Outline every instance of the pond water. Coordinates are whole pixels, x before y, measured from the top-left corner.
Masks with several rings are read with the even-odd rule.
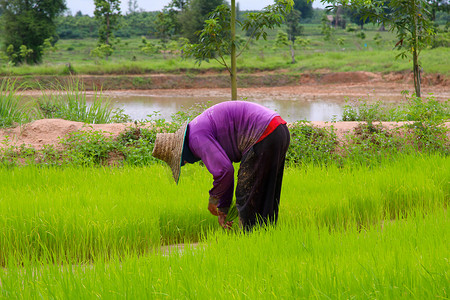
[[[126,114],[130,116],[132,120],[140,120],[149,119],[148,115],[154,115],[156,111],[159,115],[155,118],[162,118],[170,120],[171,115],[179,111],[188,109],[198,104],[213,105],[224,101],[228,101],[229,97],[190,97],[158,96],[139,96],[135,95],[129,96],[119,95],[110,97],[111,102],[117,107],[121,107]],[[250,98],[245,100],[260,104],[278,112],[286,121],[291,122],[299,120],[316,121],[330,121],[334,120],[339,121],[342,117],[343,108],[345,101],[337,101],[321,99],[303,99],[299,100],[285,99],[270,100],[270,99],[259,100]]]

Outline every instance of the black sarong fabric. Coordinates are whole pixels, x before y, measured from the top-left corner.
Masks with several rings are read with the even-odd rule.
[[[286,125],[280,124],[274,131],[261,141],[253,146],[242,158],[238,175],[236,190],[236,204],[239,214],[240,222],[245,231],[249,231],[257,224],[265,225],[277,223],[283,174],[286,154],[290,141],[290,136],[289,131]]]

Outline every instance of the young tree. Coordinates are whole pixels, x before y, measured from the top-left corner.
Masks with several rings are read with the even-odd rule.
[[[15,64],[24,62],[33,64],[41,62],[43,53],[43,45],[45,40],[51,37],[55,37],[56,27],[54,22],[56,17],[66,9],[65,0],[0,0],[0,7],[2,12],[3,50],[8,56],[11,62]],[[24,49],[27,49],[25,56]]]
[[[114,30],[118,28],[119,22],[119,17],[121,16],[120,5],[121,0],[94,0],[95,7],[94,14],[96,18],[100,21],[99,34],[99,45],[104,44],[111,45],[111,40],[114,36],[113,34]]]
[[[395,47],[401,51],[397,57],[403,57],[401,58],[411,57],[413,62],[414,83],[416,96],[421,97],[421,86],[420,65],[419,58],[421,50],[425,48],[431,41],[431,37],[434,33],[430,15],[429,3],[425,0],[393,0],[389,1],[375,0],[352,0],[350,7],[348,0],[320,0],[323,2],[330,3],[335,6],[338,5],[348,6],[352,9],[359,11],[362,15],[364,19],[370,18],[371,22],[390,25],[390,30],[396,32],[398,40]]]
[[[169,39],[176,35],[179,28],[179,25],[177,21],[177,12],[173,10],[169,10],[165,8],[160,12],[159,12],[155,21],[155,31],[156,37],[160,38],[161,40],[165,42]]]
[[[231,0],[231,7],[224,5],[218,6],[206,21],[203,28],[199,33],[199,43],[195,44],[187,44],[183,49],[185,56],[191,56],[195,58],[198,63],[214,59],[224,66],[229,71],[231,79],[231,100],[237,100],[237,74],[236,59],[247,46],[252,38],[258,39],[262,36],[265,40],[267,37],[266,29],[271,29],[282,24],[285,14],[291,10],[293,4],[293,0],[277,0],[274,5],[269,5],[259,12],[246,13],[245,22],[237,22],[241,26],[243,31],[251,30],[245,46],[237,45],[235,33],[236,19],[236,13],[235,0]],[[226,59],[226,55],[230,55],[230,64]],[[237,46],[240,46],[240,52],[236,55]]]
[[[138,8],[137,0],[129,0],[128,3],[128,12],[129,14],[133,14],[137,12],[138,12],[139,6]]]
[[[293,9],[286,15],[285,20],[286,18],[285,23],[287,27],[288,40],[290,41],[289,45],[291,53],[292,64],[296,63],[295,58],[295,47],[294,49],[296,39],[301,33],[303,28],[300,24],[301,11],[297,10],[298,9]]]
[[[189,2],[188,0],[173,0],[167,5],[167,9],[168,8],[176,9],[180,11],[184,11],[186,9]]]

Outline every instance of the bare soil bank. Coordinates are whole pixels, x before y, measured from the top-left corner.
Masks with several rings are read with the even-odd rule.
[[[194,89],[217,88],[228,88],[230,84],[230,77],[227,73],[213,72],[206,72],[198,74],[189,73],[177,74],[107,75],[49,76],[29,76],[17,77],[17,81],[25,83],[33,89],[48,88],[54,88],[55,82],[65,82],[78,78],[87,90],[143,90],[166,89]],[[238,88],[247,88],[272,87],[309,85],[358,84],[368,84],[389,83],[406,84],[411,85],[409,89],[413,89],[413,78],[411,72],[399,72],[384,74],[360,71],[356,72],[341,72],[337,73],[324,71],[320,71],[308,73],[293,73],[282,70],[277,70],[238,75]],[[439,74],[427,74],[423,76],[422,83],[424,87],[431,86],[449,87],[450,78]]]

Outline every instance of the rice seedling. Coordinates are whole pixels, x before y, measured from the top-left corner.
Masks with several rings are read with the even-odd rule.
[[[99,257],[107,258],[113,255],[144,254],[161,245],[183,242],[199,242],[211,229],[218,229],[217,221],[206,209],[211,180],[210,175],[203,166],[184,166],[182,180],[177,188],[173,185],[169,171],[160,165],[153,165],[148,167],[98,168],[67,167],[63,168],[26,167],[20,168],[0,168],[0,181],[4,183],[0,188],[0,210],[5,213],[0,216],[0,265],[7,265],[9,261],[47,261],[76,263],[94,261]],[[358,167],[340,169],[336,167],[320,167],[290,168],[286,170],[283,186],[279,223],[302,227],[309,226],[339,230],[350,228],[367,228],[378,225],[384,220],[403,218],[419,211],[424,213],[448,206],[450,169],[449,158],[434,156],[429,158],[407,157],[394,163],[370,169]]]
[[[206,209],[211,179],[206,169],[197,165],[184,166],[181,183],[175,187],[169,170],[159,165],[142,168],[134,167],[112,168],[47,168],[32,166],[20,168],[0,168],[0,265],[0,298],[90,298],[94,297],[113,298],[314,298],[446,298],[449,293],[448,279],[449,233],[449,220],[446,208],[450,199],[450,163],[448,157],[415,155],[370,168],[353,166],[345,168],[306,165],[301,168],[287,168],[284,179],[279,222],[275,228],[260,228],[249,234],[221,230],[215,218]],[[186,243],[183,251],[175,250],[163,253],[162,244]]]
[[[183,252],[175,251],[165,256],[159,250],[144,256],[131,255],[106,261],[101,259],[95,264],[66,264],[60,265],[50,264],[34,265],[27,262],[19,267],[12,265],[0,270],[0,296],[6,298],[109,298],[158,298],[272,299],[276,298],[285,299],[333,299],[346,298],[419,299],[446,298],[450,292],[448,282],[449,230],[441,230],[450,226],[447,211],[439,210],[430,215],[417,215],[406,222],[399,221],[386,224],[382,229],[375,228],[361,232],[355,229],[333,232],[312,226],[302,227],[286,224],[267,230],[259,230],[249,235],[229,234],[219,231],[209,236],[200,246],[186,245]]]
[[[227,213],[226,220],[225,218],[225,223],[234,221],[234,220],[238,218],[238,211],[234,202],[229,209]]]

